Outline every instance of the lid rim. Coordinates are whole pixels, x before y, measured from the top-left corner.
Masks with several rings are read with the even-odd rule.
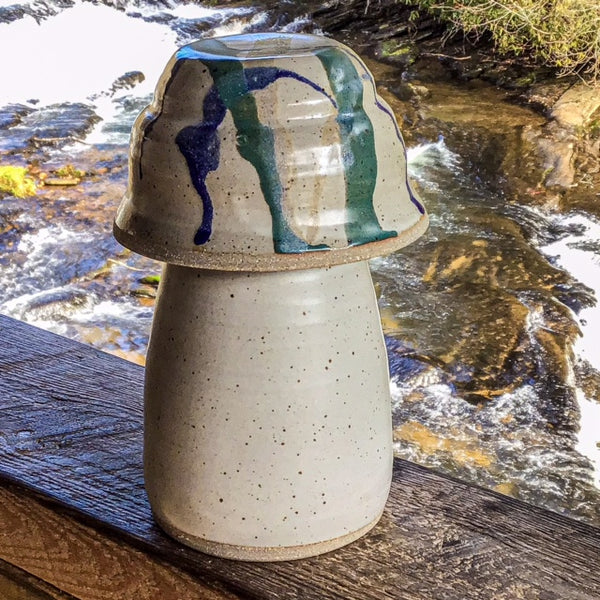
[[[127,248],[137,253],[162,262],[195,268],[211,270],[232,271],[266,272],[322,268],[367,260],[389,254],[412,243],[426,231],[429,223],[429,216],[425,213],[409,228],[401,232],[395,237],[356,246],[293,254],[271,253],[260,254],[211,252],[201,247],[192,250],[156,248],[156,244],[145,242],[137,236],[122,229],[114,222],[113,233],[117,241]]]

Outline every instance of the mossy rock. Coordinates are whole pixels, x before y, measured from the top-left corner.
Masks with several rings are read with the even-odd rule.
[[[419,55],[419,50],[415,45],[405,40],[388,39],[382,42],[378,48],[377,55],[382,61],[406,68],[415,63]]]

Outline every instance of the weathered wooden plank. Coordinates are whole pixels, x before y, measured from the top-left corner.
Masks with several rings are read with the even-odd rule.
[[[208,588],[192,575],[164,561],[149,557],[144,553],[119,542],[89,526],[84,525],[63,512],[54,510],[30,495],[24,495],[14,486],[4,485],[0,490],[0,558],[67,592],[69,596],[52,596],[50,590],[45,590],[46,595],[39,597],[44,600],[74,598],[82,600],[121,600],[125,598],[140,600],[191,598],[202,600],[225,600],[239,597]]]
[[[72,595],[65,593],[44,581],[4,561],[0,560],[0,598],[3,600],[76,600]]]
[[[0,316],[0,481],[25,490],[21,495],[48,511],[43,518],[57,527],[64,520],[102,533],[106,538],[146,552],[152,558],[184,570],[202,585],[247,598],[296,598],[304,600],[330,598],[430,600],[442,599],[547,600],[559,599],[590,600],[600,598],[600,531],[590,526],[451,479],[403,461],[396,461],[392,491],[383,519],[371,533],[350,546],[324,556],[289,563],[267,564],[239,563],[213,558],[182,547],[169,539],[153,524],[143,488],[141,446],[143,370],[133,364]],[[26,490],[41,494],[31,499]]]

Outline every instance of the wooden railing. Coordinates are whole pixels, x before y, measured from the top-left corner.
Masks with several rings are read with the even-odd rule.
[[[143,368],[118,358],[5,317],[0,317],[0,598],[14,596],[2,595],[3,585],[30,591],[31,598],[56,598],[157,600],[234,598],[320,600],[324,599],[487,600],[598,600],[600,596],[600,530],[590,526],[495,493],[454,480],[408,462],[396,459],[391,495],[382,520],[367,536],[344,548],[320,557],[284,563],[243,563],[214,558],[186,548],[169,539],[154,524],[144,491],[142,468],[142,408]]]

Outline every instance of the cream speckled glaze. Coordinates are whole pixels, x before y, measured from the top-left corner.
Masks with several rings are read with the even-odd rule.
[[[124,245],[144,254],[169,263],[226,270],[285,270],[345,263],[387,254],[415,240],[427,227],[426,213],[407,183],[404,144],[391,109],[376,93],[372,77],[362,61],[350,49],[328,38],[305,35],[261,34],[202,40],[184,47],[174,55],[161,78],[153,102],[137,119],[132,138],[129,188],[116,218],[115,235]]]
[[[407,183],[404,143],[389,107],[376,94],[373,79],[360,59],[344,45],[317,36],[266,34],[203,40],[180,49],[169,63],[159,83],[153,104],[138,118],[132,136],[129,188],[115,219],[115,235],[126,247],[166,262],[161,279],[146,366],[144,459],[146,488],[155,518],[166,532],[187,545],[218,556],[248,560],[286,560],[319,554],[349,543],[373,527],[383,511],[392,477],[392,434],[387,356],[367,259],[396,250],[416,238],[427,226],[427,215]]]
[[[315,554],[347,543],[375,524],[383,509],[391,482],[392,450],[389,376],[376,299],[366,261],[331,268],[267,273],[240,273],[192,269],[168,265],[163,273],[147,362],[145,428],[145,485],[157,520],[167,531],[184,542],[204,551],[229,557],[256,560],[282,560]]]

